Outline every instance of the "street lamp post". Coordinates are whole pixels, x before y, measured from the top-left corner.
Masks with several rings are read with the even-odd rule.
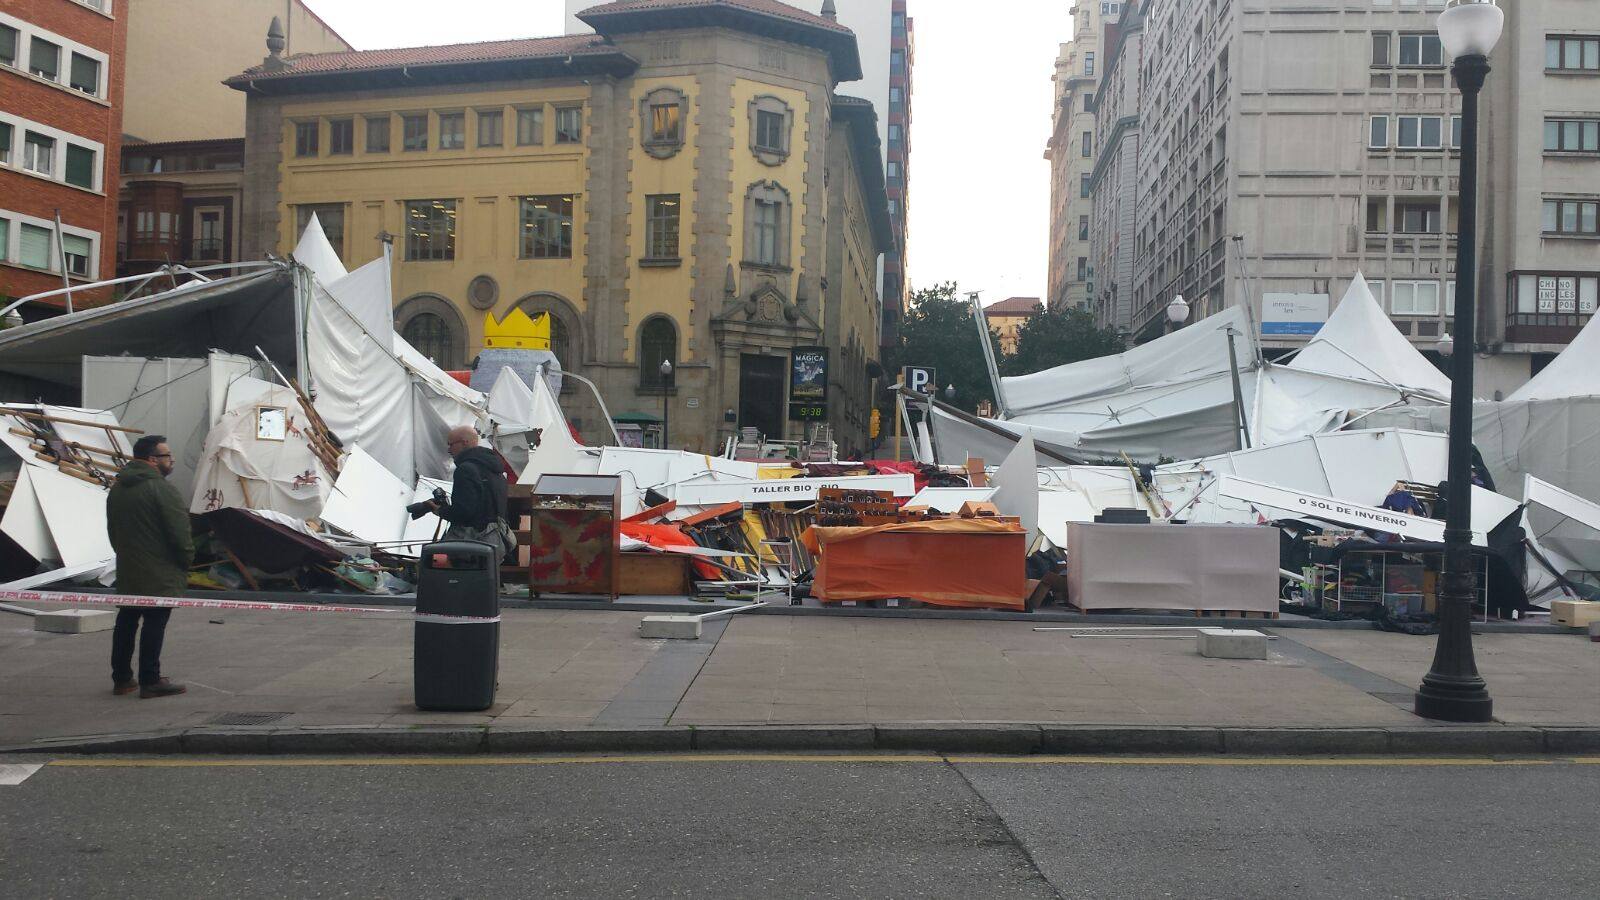
[[[1503,29],[1503,13],[1493,0],[1454,0],[1439,16],[1437,27],[1444,51],[1453,58],[1452,73],[1462,94],[1462,137],[1459,191],[1460,208],[1456,276],[1455,338],[1461,349],[1451,355],[1452,378],[1449,427],[1447,513],[1444,535],[1445,547],[1438,605],[1439,631],[1434,659],[1415,696],[1414,711],[1423,718],[1480,723],[1492,719],[1492,701],[1475,666],[1471,630],[1471,607],[1476,591],[1471,562],[1472,400],[1475,339],[1475,262],[1478,124],[1478,98],[1490,68],[1487,60]]]
[[[664,359],[659,368],[661,379],[662,403],[662,449],[670,449],[670,432],[669,405],[668,398],[673,367],[670,359]]]

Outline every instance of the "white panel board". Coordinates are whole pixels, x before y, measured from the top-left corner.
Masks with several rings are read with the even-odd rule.
[[[975,488],[971,487],[925,487],[907,502],[907,506],[925,506],[935,511],[950,514],[956,513],[965,502],[988,502],[993,496],[996,489],[992,487]]]
[[[101,562],[114,556],[106,526],[106,490],[55,470],[37,466],[31,473],[35,494],[64,566],[71,567]]]
[[[713,482],[685,483],[670,486],[663,492],[677,500],[681,506],[707,506],[736,501],[751,504],[815,500],[821,488],[891,491],[898,497],[911,497],[915,492],[914,477],[908,474],[889,475],[847,476],[835,478],[799,478],[730,482]]]
[[[1027,543],[1031,547],[1039,526],[1039,487],[1034,445],[1032,435],[1024,434],[989,480],[997,488],[992,501],[1003,515],[1018,516],[1027,536]]]
[[[1221,496],[1247,502],[1262,509],[1271,518],[1287,517],[1335,523],[1382,532],[1395,533],[1417,540],[1437,542],[1443,540],[1444,522],[1349,502],[1329,497],[1301,492],[1226,475],[1220,481],[1218,491]],[[1269,515],[1275,512],[1283,515]]]
[[[20,471],[11,497],[0,525],[2,531],[38,561],[59,560],[60,556],[50,532],[35,492],[31,473],[41,468],[27,464]]]
[[[406,524],[409,520],[404,508],[410,501],[414,490],[398,480],[385,466],[356,445],[343,463],[341,471],[322,513],[323,521],[368,542],[399,542],[406,539]]]

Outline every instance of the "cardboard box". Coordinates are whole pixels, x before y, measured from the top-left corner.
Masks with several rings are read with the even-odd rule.
[[[1577,628],[1587,628],[1591,622],[1600,621],[1600,602],[1577,600],[1555,600],[1550,605],[1551,619],[1554,624]]]

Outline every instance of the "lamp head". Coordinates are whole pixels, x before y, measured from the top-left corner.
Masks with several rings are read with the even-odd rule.
[[[1436,344],[1437,351],[1444,357],[1450,357],[1453,353],[1454,347],[1454,343],[1453,339],[1449,333],[1446,332],[1441,335]]]
[[[1444,51],[1452,59],[1470,56],[1489,56],[1501,36],[1504,24],[1504,12],[1497,5],[1495,0],[1449,0],[1449,5],[1438,17],[1437,28]]]
[[[664,377],[669,377],[673,371],[673,365],[669,359],[664,359],[659,368],[660,374]]]
[[[947,399],[952,399],[955,395],[955,389],[953,383],[947,385],[944,390],[944,394]]]
[[[1190,313],[1190,306],[1180,293],[1173,300],[1166,308],[1167,317],[1173,324],[1180,325],[1187,321]]]

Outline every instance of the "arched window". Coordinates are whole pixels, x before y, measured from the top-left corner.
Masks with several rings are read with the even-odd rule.
[[[675,380],[675,375],[663,377],[661,367],[663,361],[671,361],[675,369],[678,365],[676,328],[671,320],[663,316],[655,316],[646,320],[640,328],[639,346],[640,386],[650,388],[670,388]]]
[[[461,362],[456,358],[454,336],[448,323],[439,314],[424,312],[414,316],[406,322],[402,332],[402,337],[424,356],[429,358],[442,369],[450,370],[459,368]]]
[[[551,348],[563,371],[579,371],[583,359],[581,319],[575,307],[562,296],[549,292],[534,292],[519,299],[516,306],[531,318],[536,318],[542,314],[548,314],[551,325]]]

